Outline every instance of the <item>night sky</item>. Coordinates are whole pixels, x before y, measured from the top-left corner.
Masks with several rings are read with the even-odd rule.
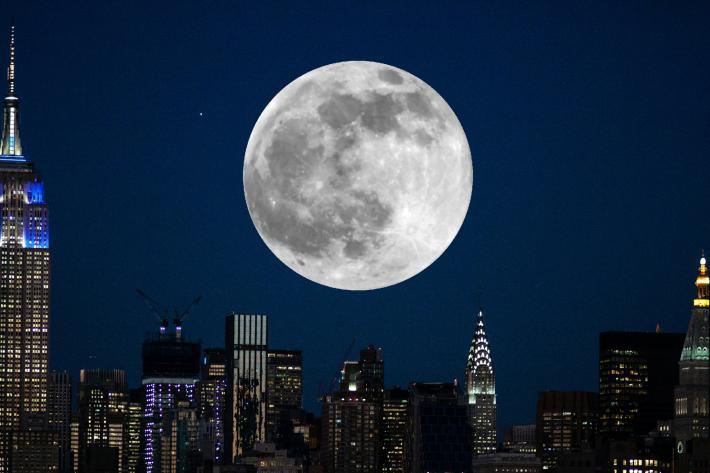
[[[230,310],[270,315],[270,346],[304,350],[305,406],[318,412],[318,385],[328,386],[354,336],[357,349],[371,342],[383,348],[387,385],[462,379],[479,299],[485,308],[497,383],[500,427],[533,421],[537,391],[548,389],[597,389],[598,332],[605,330],[686,330],[701,246],[710,246],[708,167],[710,143],[710,4],[706,2],[344,2],[61,2],[17,1],[0,9],[0,25],[17,24],[17,76],[24,152],[43,172],[51,218],[52,278],[51,367],[69,370],[76,379],[80,368],[119,367],[127,369],[134,385],[139,383],[141,341],[158,326],[134,291],[138,287],[169,305],[186,305],[199,293],[205,298],[186,323],[186,332],[207,346],[223,346],[224,315]],[[370,292],[348,292],[316,285],[288,269],[264,246],[249,217],[242,189],[242,158],[251,129],[264,106],[286,84],[314,67],[345,60],[372,60],[403,68],[427,82],[447,100],[467,132],[474,160],[474,194],[464,226],[448,250],[428,269],[400,285]]]

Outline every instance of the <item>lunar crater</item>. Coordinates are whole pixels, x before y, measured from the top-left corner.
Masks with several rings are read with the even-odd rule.
[[[291,83],[274,98],[257,121],[248,144],[244,165],[244,190],[250,215],[261,237],[274,254],[293,270],[311,280],[332,287],[355,290],[380,288],[403,281],[423,270],[439,257],[456,235],[465,216],[471,195],[472,171],[470,152],[462,127],[444,100],[426,84],[411,74],[387,65],[365,62],[337,63],[314,70]]]

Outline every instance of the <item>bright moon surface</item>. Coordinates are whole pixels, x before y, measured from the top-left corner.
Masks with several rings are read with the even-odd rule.
[[[386,287],[406,280],[428,267],[445,251],[460,229],[470,202],[473,176],[471,154],[463,128],[451,108],[437,92],[420,79],[400,69],[380,63],[356,61],[332,64],[314,70],[293,81],[277,94],[261,114],[251,134],[246,151],[243,174],[246,201],[252,220],[264,242],[279,259],[298,274],[323,285],[348,290],[365,290]]]

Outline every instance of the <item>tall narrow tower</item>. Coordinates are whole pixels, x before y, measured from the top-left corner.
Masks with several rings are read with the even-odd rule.
[[[225,459],[227,463],[235,461],[245,453],[253,448],[255,443],[266,441],[267,389],[268,320],[266,315],[252,315],[232,313],[226,317],[225,341],[227,393],[224,434],[225,438]]]
[[[679,383],[675,391],[675,404],[674,435],[679,442],[684,442],[694,438],[708,438],[709,432],[708,390],[709,386],[709,356],[708,352],[709,338],[708,328],[710,309],[710,278],[704,253],[700,260],[699,274],[696,279],[697,296],[694,300],[693,307],[684,345],[679,362]]]
[[[496,425],[496,403],[495,380],[490,349],[485,329],[483,311],[479,311],[476,320],[476,325],[473,339],[470,348],[466,368],[466,386],[473,436],[473,455],[495,453],[497,444]]]
[[[4,119],[0,147],[0,432],[35,426],[43,422],[47,409],[48,354],[49,335],[50,261],[48,218],[48,209],[44,199],[43,184],[33,165],[22,153],[19,131],[19,100],[16,95],[15,80],[15,30],[12,26],[10,36],[8,79],[8,94],[4,101]],[[0,451],[0,472],[2,460]]]
[[[4,100],[4,118],[0,146],[0,472],[11,471],[10,450],[15,438],[20,438],[19,429],[44,426],[46,420],[48,388],[49,296],[50,268],[48,210],[44,200],[43,185],[39,174],[22,153],[19,131],[19,100],[16,95],[15,78],[15,29],[12,25],[9,44],[8,93]]]

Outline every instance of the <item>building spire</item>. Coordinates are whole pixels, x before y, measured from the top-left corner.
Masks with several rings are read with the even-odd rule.
[[[0,157],[7,159],[18,159],[22,160],[22,150],[19,132],[19,100],[16,95],[15,76],[15,26],[13,22],[10,28],[9,47],[9,62],[7,70],[8,94],[5,98],[4,103],[3,124],[2,135],[0,139]]]
[[[697,289],[697,296],[694,302],[694,307],[710,307],[710,277],[708,274],[707,262],[705,257],[704,250],[701,250],[701,254],[699,272],[695,282],[695,285]]]
[[[495,453],[497,444],[496,425],[496,412],[497,414],[495,383],[491,353],[485,328],[483,311],[479,310],[475,320],[475,329],[468,356],[466,371],[466,388],[470,419],[472,430],[472,451],[476,455]]]
[[[491,354],[484,323],[484,313],[480,309],[475,319],[475,327],[474,334],[469,351],[466,368],[467,374],[467,388],[470,393],[477,393],[494,394],[494,378]]]
[[[8,88],[8,97],[15,97],[15,26],[13,21],[10,30],[9,53],[9,63],[7,72]]]

